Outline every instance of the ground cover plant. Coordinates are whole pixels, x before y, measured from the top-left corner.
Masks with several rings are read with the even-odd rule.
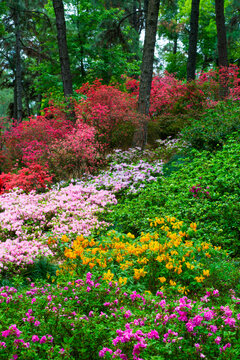
[[[99,153],[114,145],[119,132],[129,130],[121,145],[125,148],[130,134],[136,124],[135,107],[138,83],[130,78],[117,88],[103,85],[97,80],[93,85],[87,84],[80,90],[84,95],[81,105],[76,99],[77,121],[75,125],[68,121],[63,108],[53,106],[45,111],[42,121],[32,120],[4,135],[5,143],[2,153],[6,171],[0,178],[0,359],[113,359],[136,360],[187,359],[238,359],[240,355],[240,275],[239,266],[240,160],[239,109],[234,74],[228,95],[235,100],[219,103],[217,75],[212,73],[199,79],[202,87],[195,90],[194,85],[183,85],[172,77],[154,79],[155,107],[152,116],[161,117],[161,105],[170,117],[186,111],[188,120],[196,110],[196,119],[176,137],[161,138],[143,151],[139,148],[112,149],[104,159]],[[193,107],[189,105],[194,97],[196,101]],[[28,151],[30,142],[34,151]],[[164,92],[168,94],[164,105]],[[86,157],[82,156],[87,148]]]
[[[148,218],[152,218],[167,215],[173,216],[184,221],[187,219],[198,224],[199,228],[199,234],[203,241],[208,241],[217,246],[221,246],[236,255],[239,255],[239,200],[240,196],[239,189],[239,155],[240,151],[239,140],[239,134],[237,134],[228,140],[221,151],[212,154],[206,151],[199,152],[194,150],[192,152],[188,151],[189,157],[181,158],[181,162],[175,166],[169,165],[169,168],[175,169],[166,177],[162,177],[142,191],[131,198],[126,198],[119,202],[112,213],[107,217],[108,221],[114,224],[113,229],[124,232],[132,232],[135,236],[139,236],[143,230],[148,231]],[[167,173],[167,164],[164,169]],[[146,208],[150,210],[147,213]]]

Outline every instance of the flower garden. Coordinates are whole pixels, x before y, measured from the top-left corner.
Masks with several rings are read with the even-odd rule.
[[[106,86],[97,81],[92,84],[84,84],[78,92],[85,96],[74,103],[77,119],[75,124],[68,121],[67,112],[63,105],[51,103],[41,116],[18,124],[1,133],[1,159],[3,172],[0,179],[0,359],[93,359],[153,360],[172,359],[240,359],[240,145],[240,115],[238,82],[233,79],[228,98],[223,101],[217,100],[215,74],[209,73],[199,78],[195,90],[169,76],[153,81],[149,126],[150,145],[143,151],[131,147],[130,139],[138,123],[138,116],[135,109],[138,83],[130,78],[121,86]]]

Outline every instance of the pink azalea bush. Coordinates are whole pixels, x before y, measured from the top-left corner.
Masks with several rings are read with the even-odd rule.
[[[95,278],[91,273],[87,273],[85,278],[65,280],[57,286],[48,284],[41,286],[31,283],[27,289],[19,290],[8,286],[0,288],[0,318],[1,322],[0,343],[0,355],[2,359],[19,358],[31,359],[36,356],[40,359],[56,358],[60,359],[66,357],[84,359],[110,359],[137,360],[158,357],[170,359],[205,358],[210,360],[230,358],[237,359],[239,348],[239,337],[240,319],[239,306],[240,300],[232,290],[226,295],[227,305],[220,300],[220,292],[216,289],[208,289],[203,297],[193,299],[186,296],[173,297],[165,295],[162,291],[157,291],[156,295],[149,294],[139,291],[128,291],[116,282],[106,282],[99,278]]]
[[[49,250],[48,246],[44,244],[39,241],[28,241],[10,240],[10,239],[4,242],[0,242],[0,271],[1,275],[9,273],[13,274],[16,273],[20,273],[28,268],[28,266],[33,264],[38,258],[43,257],[52,257],[53,253]]]
[[[106,226],[106,222],[99,222],[96,213],[101,212],[109,204],[116,203],[116,198],[111,192],[104,190],[97,191],[94,186],[86,188],[81,185],[70,185],[59,190],[52,190],[43,194],[37,194],[33,191],[27,194],[20,190],[13,191],[0,196],[0,231],[2,239],[8,240],[12,240],[16,239],[20,241],[27,240],[47,239],[49,235],[55,236],[66,233],[71,234],[81,233],[87,235],[89,235],[93,229]]]

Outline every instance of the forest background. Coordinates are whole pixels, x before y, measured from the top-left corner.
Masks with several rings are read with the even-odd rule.
[[[48,105],[49,98],[60,99],[63,95],[61,71],[57,38],[56,18],[52,1],[45,1],[10,0],[1,2],[0,7],[0,106],[0,116],[18,119],[26,118],[32,115],[40,114],[41,110]],[[98,0],[75,0],[71,1],[54,1],[64,5],[68,51],[74,96],[78,96],[75,92],[83,83],[97,79],[102,79],[103,84],[123,82],[123,75],[137,79],[140,74],[143,44],[140,38],[145,28],[148,4],[147,0],[118,1]],[[187,78],[187,63],[195,54],[189,52],[189,39],[191,31],[190,17],[193,6],[199,8],[197,53],[196,58],[196,71],[206,71],[219,65],[219,56],[217,46],[217,31],[215,11],[215,2],[209,1],[170,0],[172,1],[161,1],[158,20],[158,38],[163,40],[155,53],[154,66],[155,73],[159,74],[166,70],[170,73],[174,73],[177,78],[183,80]],[[239,5],[237,0],[227,0],[220,2],[224,7],[227,41],[228,63],[239,65],[240,58],[239,41]]]

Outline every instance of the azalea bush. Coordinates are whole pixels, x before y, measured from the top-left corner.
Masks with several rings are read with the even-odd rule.
[[[8,174],[2,173],[0,176],[0,194],[15,188],[21,189],[27,193],[33,190],[43,190],[47,188],[52,182],[52,177],[49,173],[47,166],[42,166],[36,163],[32,163],[27,167],[21,169],[16,173],[6,173]]]
[[[97,168],[103,164],[104,160],[103,154],[106,147],[95,140],[96,130],[94,127],[84,123],[78,122],[76,126],[64,137],[53,142],[49,147],[47,157],[48,164],[55,175],[55,180],[59,180],[68,179],[74,177],[79,177],[85,173],[93,173]]]
[[[108,191],[104,190],[97,191],[93,186],[87,188],[80,185],[70,185],[59,190],[51,190],[46,193],[38,194],[33,191],[27,194],[20,190],[15,190],[0,196],[0,234],[1,240],[30,240],[47,239],[50,234],[57,235],[64,233],[68,233],[77,234],[79,231],[88,236],[92,230],[107,226],[106,222],[102,221],[98,221],[97,214],[101,212],[108,204],[117,202],[115,196]]]
[[[171,218],[156,218],[150,221],[150,226],[155,230],[148,233],[142,233],[140,237],[135,238],[131,233],[125,234],[111,231],[97,239],[78,236],[72,243],[65,235],[60,239],[51,239],[51,243],[56,245],[55,251],[59,251],[61,257],[66,259],[58,273],[59,276],[65,276],[69,270],[76,276],[83,276],[86,271],[94,271],[95,274],[102,277],[105,281],[118,281],[121,285],[125,285],[129,289],[144,289],[153,292],[160,288],[169,287],[178,292],[187,294],[190,291],[195,291],[205,285],[212,286],[216,279],[214,275],[216,261],[216,257],[219,262],[227,260],[227,254],[218,247],[214,247],[211,243],[197,240],[194,235],[196,231],[196,224],[192,223],[189,228],[182,223],[184,222]],[[236,275],[236,271],[233,266],[234,277]]]
[[[128,94],[123,92],[112,86],[102,85],[100,81],[96,80],[91,84],[87,83],[82,85],[82,87],[76,92],[86,96],[86,99],[84,99],[75,105],[75,110],[78,118],[90,125],[95,127],[97,131],[97,138],[101,143],[108,144],[111,148],[117,144],[123,146],[131,142],[133,133],[135,128],[138,124],[138,114],[136,111],[136,99]]]
[[[35,240],[31,241],[26,241],[11,240],[9,239],[4,242],[0,242],[0,277],[4,277],[3,278],[12,276],[16,274],[21,274],[25,272],[29,269],[31,265],[35,263],[38,258],[45,257],[50,257],[52,261],[53,254],[47,245]]]
[[[32,283],[25,289],[18,289],[13,286],[1,286],[0,291],[0,318],[1,322],[0,341],[0,354],[2,359],[31,359],[36,356],[40,360],[69,358],[94,359],[106,358],[137,359],[163,358],[174,359],[196,358],[221,359],[231,358],[237,359],[239,355],[239,304],[240,300],[233,290],[223,295],[217,288],[208,289],[202,296],[193,298],[186,296],[172,297],[159,290],[154,294],[138,291],[123,290],[117,281],[106,282],[96,277],[89,271],[83,278],[73,278],[68,282],[57,284],[47,284],[43,285]]]

